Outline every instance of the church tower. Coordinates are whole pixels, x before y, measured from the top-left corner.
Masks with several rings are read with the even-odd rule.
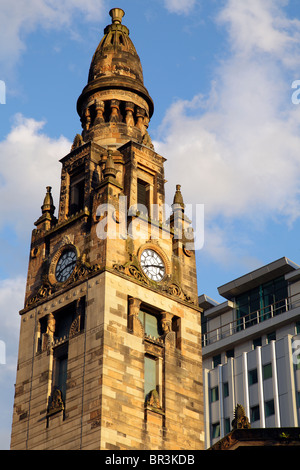
[[[200,313],[197,303],[197,286],[195,256],[191,242],[192,230],[185,212],[181,188],[177,185],[170,217],[165,217],[164,168],[165,159],[155,151],[147,130],[154,108],[153,102],[144,84],[141,63],[126,26],[122,24],[124,11],[116,8],[109,11],[113,21],[105,28],[103,37],[93,56],[86,85],[76,103],[83,133],[76,135],[70,153],[61,159],[61,187],[57,217],[50,187],[48,187],[32,237],[24,308],[20,312],[21,324],[11,443],[11,449],[112,450],[134,450],[203,449],[204,439]]]

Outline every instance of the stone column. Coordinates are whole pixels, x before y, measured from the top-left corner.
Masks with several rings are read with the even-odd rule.
[[[114,99],[112,100],[111,101],[111,109],[110,122],[119,122],[120,120],[119,103],[119,101]]]
[[[126,117],[125,119],[127,126],[132,126],[132,128],[135,124],[134,117],[133,118],[134,108],[134,104],[130,102],[126,102],[125,105]]]

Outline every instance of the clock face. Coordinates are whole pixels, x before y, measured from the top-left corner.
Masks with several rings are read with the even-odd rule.
[[[140,262],[141,267],[146,276],[150,279],[157,282],[161,281],[165,275],[165,266],[161,258],[153,249],[147,249],[142,252]]]
[[[72,273],[74,269],[76,264],[77,258],[75,251],[71,250],[67,250],[62,253],[62,254],[57,263],[55,273],[56,280],[59,282],[63,282],[67,280],[70,276]]]

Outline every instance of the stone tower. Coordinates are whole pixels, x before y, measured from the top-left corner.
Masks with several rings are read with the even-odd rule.
[[[133,450],[202,449],[204,440],[200,313],[197,303],[197,284],[194,252],[190,245],[192,229],[186,216],[180,186],[176,188],[171,215],[166,222],[164,211],[164,158],[156,153],[147,130],[153,111],[153,102],[144,84],[140,59],[130,38],[128,28],[122,24],[123,10],[114,8],[110,13],[113,22],[104,29],[104,35],[92,59],[87,84],[78,100],[77,107],[83,130],[75,137],[70,153],[62,158],[61,187],[57,218],[49,186],[32,234],[25,303],[21,313],[21,325],[11,444],[11,449],[108,449]]]

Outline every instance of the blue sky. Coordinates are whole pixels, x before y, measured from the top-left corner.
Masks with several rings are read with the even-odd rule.
[[[205,205],[205,245],[197,254],[199,294],[205,293],[219,302],[217,287],[251,270],[284,256],[300,264],[299,242],[300,222],[300,106],[292,103],[292,82],[300,79],[300,10],[298,0],[119,0],[115,2],[108,0],[26,0],[13,0],[0,3],[0,79],[6,82],[6,105],[0,104],[0,254],[0,340],[6,343],[6,365],[0,364],[0,448],[7,449],[9,445],[20,318],[18,314],[23,302],[31,232],[35,220],[39,217],[46,186],[52,185],[56,207],[59,198],[60,166],[59,161],[69,150],[75,134],[81,131],[76,109],[76,101],[86,83],[91,58],[110,19],[108,13],[111,7],[122,7],[126,13],[123,22],[129,27],[132,39],[141,58],[145,84],[155,103],[155,110],[149,129],[156,150],[166,158],[167,202],[171,204],[176,184],[181,184],[185,203]]]

